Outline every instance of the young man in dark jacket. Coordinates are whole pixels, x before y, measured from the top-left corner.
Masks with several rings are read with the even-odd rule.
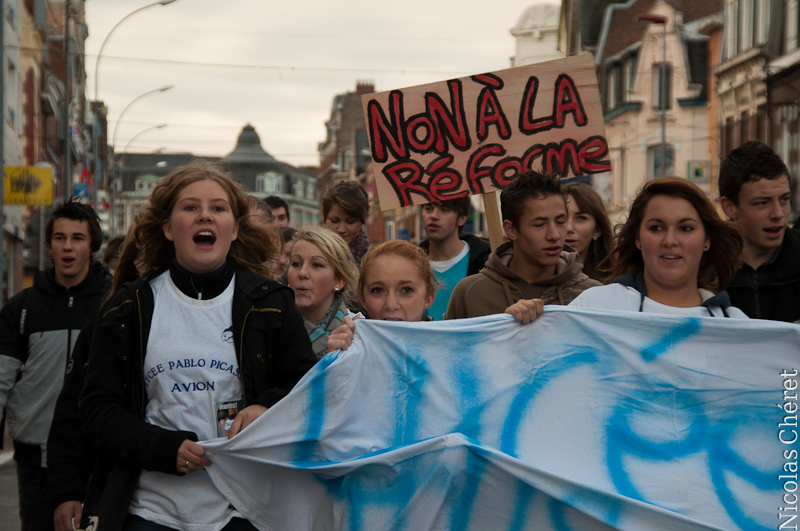
[[[429,239],[420,243],[420,247],[429,255],[431,264],[437,279],[442,284],[436,293],[436,300],[426,313],[435,320],[443,320],[453,288],[462,278],[478,273],[484,266],[492,250],[488,241],[475,235],[463,233],[463,227],[467,220],[471,204],[468,196],[464,198],[435,202],[423,205],[421,213],[423,225]]]
[[[102,234],[97,216],[93,209],[74,200],[64,202],[52,212],[46,228],[46,240],[54,265],[50,271],[36,273],[33,286],[12,297],[0,310],[0,407],[4,407],[9,420],[9,431],[14,444],[19,490],[20,515],[23,529],[53,529],[53,513],[44,501],[44,490],[47,478],[47,459],[46,444],[57,397],[61,389],[65,372],[72,362],[72,351],[79,332],[88,318],[98,310],[108,286],[108,275],[100,263],[92,261],[102,242]]]
[[[731,152],[721,165],[719,181],[722,208],[726,214],[739,228],[743,238],[742,267],[727,287],[732,303],[752,318],[794,322],[800,321],[800,231],[789,228],[791,190],[788,168],[774,151],[759,141],[749,141]]]

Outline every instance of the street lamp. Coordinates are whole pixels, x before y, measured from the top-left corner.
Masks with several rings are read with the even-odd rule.
[[[165,92],[175,87],[171,85],[166,85],[157,89],[151,90],[140,95],[133,99],[122,111],[116,121],[114,131],[112,138],[112,150],[116,155],[116,135],[119,124],[122,120],[122,118],[127,110],[137,101],[151,94],[159,92]]]
[[[663,177],[666,169],[666,93],[666,65],[667,43],[666,35],[668,18],[664,16],[655,14],[641,14],[637,16],[637,22],[642,22],[654,24],[661,24],[663,29],[663,57],[660,69],[659,82],[660,87],[659,94],[659,103],[661,115],[661,166],[658,177]]]
[[[122,157],[126,154],[128,147],[139,137],[148,132],[152,130],[159,129],[169,126],[166,122],[158,125],[147,128],[143,130],[138,133],[133,137],[131,139],[126,145],[122,153]]]
[[[102,164],[99,157],[98,132],[98,128],[99,118],[97,110],[98,103],[99,69],[100,60],[105,46],[111,36],[118,27],[126,20],[135,14],[151,7],[159,5],[165,6],[177,0],[159,0],[159,1],[146,5],[133,11],[121,19],[108,33],[101,46],[97,56],[94,74],[95,88],[94,95],[95,105],[93,135],[93,141],[95,157],[95,166],[94,185],[92,191],[93,200],[96,207],[97,199],[97,186],[102,173]]]
[[[97,101],[99,80],[98,71],[101,57],[105,46],[111,36],[117,28],[126,20],[135,14],[151,7],[159,5],[167,5],[176,1],[177,0],[160,0],[160,1],[152,3],[137,9],[122,18],[110,31],[104,40],[97,55],[96,64],[94,73],[95,81],[95,89],[94,93],[95,97],[95,101]]]

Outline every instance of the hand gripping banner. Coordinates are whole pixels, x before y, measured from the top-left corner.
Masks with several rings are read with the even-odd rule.
[[[352,348],[325,356],[288,396],[229,442],[222,438],[204,443],[213,465],[207,468],[215,484],[244,516],[261,530],[571,530],[754,530],[794,529],[798,522],[797,471],[798,451],[797,400],[800,363],[800,326],[774,322],[720,318],[695,318],[549,307],[538,321],[521,327],[508,315],[432,323],[358,321]]]

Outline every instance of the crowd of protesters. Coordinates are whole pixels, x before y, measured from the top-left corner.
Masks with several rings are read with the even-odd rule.
[[[88,206],[69,200],[54,210],[45,233],[54,268],[38,274],[34,285],[13,297],[0,309],[0,406],[5,408],[15,449],[23,529],[65,531],[103,521],[108,528],[131,530],[255,529],[214,487],[204,467],[210,466],[198,441],[237,434],[288,393],[305,372],[330,351],[348,349],[360,319],[427,321],[508,313],[523,325],[537,318],[547,305],[722,318],[800,322],[800,231],[789,228],[791,188],[787,165],[766,145],[750,141],[732,152],[721,165],[719,185],[724,221],[705,193],[685,179],[669,177],[648,181],[638,193],[624,222],[613,230],[601,198],[588,184],[562,184],[557,176],[524,172],[501,191],[502,224],[508,239],[493,250],[484,238],[462,232],[470,211],[470,198],[429,203],[419,213],[428,238],[418,246],[397,239],[372,246],[365,232],[369,198],[361,185],[348,181],[337,183],[322,197],[322,227],[291,228],[290,207],[281,198],[253,199],[215,164],[199,161],[177,169],[159,182],[125,238],[114,239],[106,247],[102,265],[94,261],[103,240],[97,216]]]

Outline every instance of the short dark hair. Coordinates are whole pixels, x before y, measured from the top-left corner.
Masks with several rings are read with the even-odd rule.
[[[282,244],[290,241],[294,240],[295,236],[297,232],[297,229],[290,227],[285,227],[280,230],[280,238]]]
[[[269,207],[271,209],[277,209],[283,207],[285,210],[287,216],[287,220],[291,219],[290,209],[288,204],[283,198],[276,196],[273,195],[265,197],[264,201]]]
[[[564,201],[565,211],[567,207],[567,199],[563,190],[561,180],[557,175],[549,173],[542,173],[535,171],[528,171],[521,174],[503,189],[500,195],[501,201],[502,219],[511,221],[513,227],[518,227],[519,221],[524,211],[527,200],[531,198],[538,199],[543,199],[552,195],[559,195]]]
[[[456,212],[457,216],[459,217],[463,216],[468,217],[470,212],[471,204],[469,196],[466,197],[440,201],[433,201],[427,204],[444,208],[448,208]],[[465,223],[457,227],[460,233],[463,229]],[[422,205],[423,209],[426,205]]]
[[[739,193],[744,183],[757,181],[763,178],[773,180],[785,176],[789,179],[789,171],[786,165],[776,153],[767,145],[759,141],[748,141],[732,151],[722,162],[719,172],[719,190],[720,196],[725,197],[734,204],[738,206]]]
[[[98,216],[94,209],[88,205],[80,202],[80,197],[76,196],[71,196],[56,207],[51,213],[46,228],[46,242],[49,247],[51,243],[54,223],[56,219],[68,219],[81,222],[86,221],[89,229],[90,245],[90,249],[92,254],[96,253],[101,247],[103,240],[102,230],[100,226],[100,221]]]
[[[364,187],[356,181],[340,181],[328,189],[321,201],[323,213],[323,224],[334,204],[338,205],[347,215],[357,219],[363,224],[365,224],[369,209],[369,197]]]

